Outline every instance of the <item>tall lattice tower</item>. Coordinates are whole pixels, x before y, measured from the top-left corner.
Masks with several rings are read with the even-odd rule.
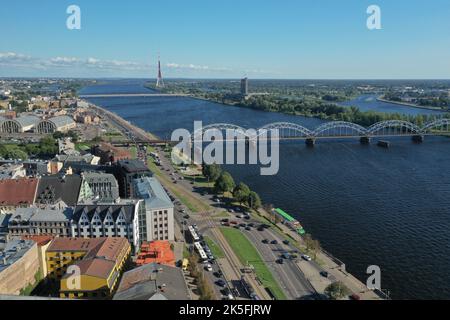
[[[163,88],[165,86],[164,83],[162,76],[161,65],[160,60],[160,56],[158,56],[158,72],[156,86],[158,88]]]

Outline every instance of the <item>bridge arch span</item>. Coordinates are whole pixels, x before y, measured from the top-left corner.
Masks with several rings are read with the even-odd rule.
[[[318,137],[322,136],[327,133],[329,136],[333,136],[337,137],[342,136],[342,137],[349,136],[363,136],[367,135],[367,129],[357,124],[349,122],[343,121],[334,121],[328,122],[323,124],[316,128],[313,132],[314,137]]]
[[[425,133],[429,132],[433,130],[440,129],[442,132],[445,127],[445,131],[448,132],[449,132],[450,124],[450,119],[444,118],[442,119],[440,119],[432,121],[428,123],[423,126],[422,131]]]
[[[239,126],[233,124],[223,123],[214,123],[216,124],[212,124],[202,127],[201,130],[197,130],[192,133],[192,137],[194,138],[202,136],[209,130],[217,130],[221,131],[230,130],[234,131],[237,133],[246,135],[247,130]]]
[[[408,130],[412,133],[416,134],[420,134],[422,131],[422,129],[416,125],[410,122],[401,120],[386,120],[388,121],[383,121],[376,123],[368,128],[367,131],[370,135],[376,135],[380,133],[384,134],[386,130],[387,131],[394,129],[404,130]],[[397,133],[399,132],[393,134],[396,135],[401,135],[402,133],[403,132]]]
[[[309,137],[312,135],[312,131],[298,124],[287,122],[274,122],[276,123],[271,123],[264,126],[258,129],[258,134],[260,135],[264,133],[265,132],[272,130],[279,130],[279,137],[283,137],[284,133],[287,136],[292,136],[292,131],[296,137]],[[282,132],[285,131],[287,132]]]

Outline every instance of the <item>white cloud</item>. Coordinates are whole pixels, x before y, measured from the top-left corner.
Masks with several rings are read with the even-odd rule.
[[[0,52],[0,68],[7,68],[8,70],[19,70],[26,72],[33,70],[42,70],[47,71],[39,73],[66,74],[85,74],[91,76],[113,75],[114,74],[127,76],[130,75],[146,75],[150,76],[155,73],[158,66],[134,61],[112,60],[105,60],[93,57],[82,58],[67,56],[59,56],[48,58],[37,58],[18,53],[10,52]],[[194,64],[190,63],[184,64],[173,62],[163,65],[163,71],[166,76],[231,76],[236,73],[242,71],[229,68]]]

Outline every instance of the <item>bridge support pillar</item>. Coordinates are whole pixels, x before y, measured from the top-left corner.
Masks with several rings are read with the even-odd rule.
[[[366,145],[370,144],[371,140],[371,138],[366,136],[367,137],[361,137],[360,139],[360,143],[364,145]]]
[[[313,147],[315,144],[315,140],[316,142],[315,138],[307,138],[305,141],[306,145],[310,147]]]
[[[416,135],[412,136],[412,141],[416,143],[420,143],[424,142],[424,136],[422,135]]]

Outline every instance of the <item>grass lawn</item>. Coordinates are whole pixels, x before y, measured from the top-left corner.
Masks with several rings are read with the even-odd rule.
[[[274,278],[272,274],[258,252],[248,239],[246,238],[244,234],[235,228],[221,227],[220,229],[235,253],[238,257],[242,264],[247,265],[247,263],[251,264],[255,268],[256,276],[260,279],[264,286],[270,288],[270,289],[278,300],[286,300],[284,293]]]
[[[132,158],[132,159],[136,159],[137,157],[137,150],[136,146],[133,146],[129,147],[129,150],[131,154]]]
[[[206,236],[204,236],[204,240],[207,244],[211,251],[214,257],[219,258],[224,258],[224,254],[222,250],[213,240]]]

